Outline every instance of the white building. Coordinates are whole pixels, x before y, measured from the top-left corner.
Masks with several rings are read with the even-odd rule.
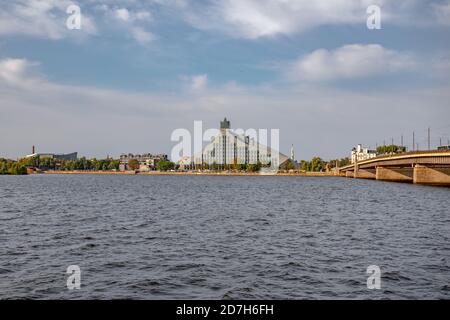
[[[191,157],[187,156],[183,156],[177,163],[178,165],[180,170],[188,170],[192,163],[192,161]]]
[[[363,148],[361,144],[360,143],[357,147],[352,149],[351,156],[351,163],[353,163],[366,160],[377,157],[377,153],[375,150],[371,150],[367,148]]]
[[[271,167],[277,167],[287,161],[288,157],[269,147],[259,143],[249,136],[242,134],[236,134],[230,130],[230,122],[225,118],[220,124],[220,130],[218,134],[212,138],[210,142],[201,152],[193,156],[193,165],[211,165],[215,164],[221,166],[226,165],[255,164],[260,163],[263,165],[271,165]]]

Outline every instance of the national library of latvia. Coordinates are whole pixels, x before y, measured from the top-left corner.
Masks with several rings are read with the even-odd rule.
[[[269,165],[273,167],[277,167],[281,165],[289,159],[286,155],[282,154],[278,151],[260,143],[254,138],[244,134],[237,134],[230,130],[230,122],[225,118],[220,124],[220,130],[218,134],[212,138],[210,143],[205,147],[201,153],[194,155],[194,165],[201,165],[205,164],[210,165],[214,164],[223,165],[255,164],[259,163],[263,165]]]

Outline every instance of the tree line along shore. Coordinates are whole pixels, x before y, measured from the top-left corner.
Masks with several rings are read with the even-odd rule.
[[[129,172],[123,172],[119,171],[120,160],[110,158],[104,159],[88,159],[84,157],[74,160],[68,160],[49,158],[28,157],[16,161],[8,159],[0,158],[0,175],[25,175],[29,173],[129,173],[140,173],[157,174],[158,172],[165,173],[174,173],[185,174],[191,172],[208,174],[233,173],[237,175],[254,174],[258,174],[264,166],[259,163],[253,164],[218,165],[216,164],[196,166],[193,170],[182,170],[173,162],[166,160],[159,161],[154,171],[146,172],[139,172],[139,162],[133,159],[128,162]],[[351,161],[347,158],[325,161],[319,157],[314,157],[311,161],[302,160],[297,165],[293,162],[289,161],[280,168],[280,174],[287,173],[293,173],[309,175],[325,173],[337,166],[345,166]]]

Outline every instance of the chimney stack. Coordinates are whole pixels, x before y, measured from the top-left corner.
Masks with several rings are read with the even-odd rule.
[[[35,147],[33,144],[32,149],[32,154],[35,154]]]

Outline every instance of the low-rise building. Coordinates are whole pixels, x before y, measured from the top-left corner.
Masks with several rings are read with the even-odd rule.
[[[187,156],[185,156],[181,158],[177,163],[179,170],[188,170],[190,167],[191,169],[192,161],[191,157]]]
[[[377,151],[375,150],[371,150],[367,148],[363,148],[362,144],[358,144],[357,147],[353,148],[351,154],[351,162],[352,164],[356,162],[357,161],[362,161],[377,157]]]
[[[132,170],[129,167],[129,160],[136,160],[139,164],[139,171],[147,171],[156,170],[157,165],[159,161],[164,160],[168,160],[168,156],[165,154],[158,154],[154,155],[149,153],[140,155],[139,154],[135,155],[130,153],[131,154],[121,154],[120,159],[119,170],[121,171]]]

